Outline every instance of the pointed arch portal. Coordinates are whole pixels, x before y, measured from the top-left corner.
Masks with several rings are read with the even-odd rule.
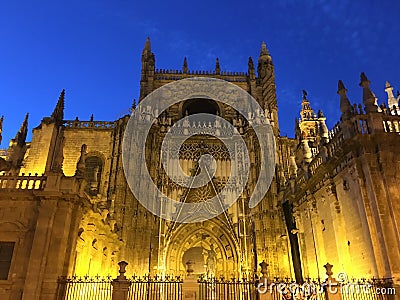
[[[180,224],[167,243],[165,253],[165,261],[166,273],[179,274],[186,274],[186,261],[191,260],[194,264],[194,274],[206,274],[206,264],[207,254],[212,244],[216,255],[215,276],[222,276],[239,277],[240,263],[240,253],[238,245],[231,233],[227,230],[228,226],[218,219],[214,219],[199,223]]]

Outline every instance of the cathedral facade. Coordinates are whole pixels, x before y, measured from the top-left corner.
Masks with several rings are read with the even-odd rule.
[[[387,101],[379,106],[365,74],[361,73],[362,104],[352,104],[346,95],[346,89],[342,81],[338,83],[338,107],[342,113],[340,121],[329,131],[323,111],[315,113],[304,90],[300,118],[296,120],[294,139],[280,135],[274,69],[271,56],[263,42],[256,66],[250,57],[247,72],[222,72],[217,58],[214,71],[191,71],[185,58],[181,70],[155,69],[155,57],[148,38],[143,49],[139,103],[154,91],[169,83],[193,77],[215,78],[232,83],[252,96],[264,111],[260,113],[271,125],[276,148],[274,177],[268,191],[257,206],[250,208],[249,201],[260,173],[260,145],[250,123],[220,99],[200,97],[189,98],[166,109],[152,126],[146,141],[146,150],[143,155],[150,175],[159,190],[177,201],[192,203],[206,201],[218,194],[227,183],[232,165],[238,163],[223,144],[224,132],[219,140],[206,134],[189,137],[170,161],[172,166],[180,166],[186,174],[196,173],[201,155],[208,154],[215,158],[216,170],[209,184],[196,188],[185,188],[168,178],[160,165],[162,142],[171,126],[186,116],[204,113],[222,117],[235,127],[243,139],[249,154],[250,174],[243,191],[236,203],[214,218],[200,222],[182,223],[165,220],[149,212],[133,195],[125,177],[122,157],[124,134],[130,115],[114,121],[70,120],[64,120],[65,91],[61,92],[53,113],[33,129],[32,141],[27,143],[28,115],[8,148],[0,153],[0,299],[54,299],[58,276],[85,275],[116,275],[117,261],[128,261],[127,274],[185,274],[187,261],[192,261],[195,275],[220,276],[252,279],[257,273],[258,264],[262,261],[268,263],[269,277],[292,278],[299,282],[308,277],[323,278],[325,273],[324,265],[328,262],[334,265],[334,272],[343,272],[350,278],[391,278],[397,282],[400,278],[400,192],[399,187],[400,159],[397,153],[400,146],[400,121],[399,96],[395,97],[391,85],[386,83]],[[209,130],[214,130],[215,123],[210,122]],[[152,114],[155,108],[149,108],[145,113]],[[187,124],[188,130],[197,124]]]

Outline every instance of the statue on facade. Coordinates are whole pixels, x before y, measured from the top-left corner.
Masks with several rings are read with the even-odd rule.
[[[93,195],[97,194],[98,190],[98,182],[99,166],[95,166],[93,169],[93,177],[90,183],[90,193]]]
[[[212,243],[210,246],[210,250],[208,250],[207,255],[206,264],[206,268],[207,276],[210,277],[214,277],[216,273],[216,252],[214,251],[214,247]]]
[[[77,163],[75,176],[79,178],[83,178],[86,168],[86,163],[85,163],[87,155],[87,145],[85,144],[84,143],[81,147],[81,154]]]
[[[0,172],[3,171],[10,171],[12,167],[12,162],[8,161],[7,162],[4,158],[0,157]]]
[[[51,169],[55,172],[59,172],[62,173],[63,163],[64,158],[63,154],[63,150],[65,143],[65,139],[63,135],[62,137],[62,132],[60,129],[61,137],[58,137],[58,139],[55,145],[54,153],[54,157]]]

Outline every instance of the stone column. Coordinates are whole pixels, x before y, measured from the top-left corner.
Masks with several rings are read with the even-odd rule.
[[[132,282],[128,280],[124,274],[126,271],[125,269],[128,264],[128,263],[124,261],[120,261],[118,264],[120,268],[119,270],[119,274],[116,279],[114,279],[112,283],[113,289],[112,296],[112,300],[127,300],[128,298],[129,289]]]
[[[187,266],[187,275],[186,279],[184,279],[182,287],[182,300],[199,300],[199,284],[197,280],[193,274],[192,261],[189,260],[186,264]]]

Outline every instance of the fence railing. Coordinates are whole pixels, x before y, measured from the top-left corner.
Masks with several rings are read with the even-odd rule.
[[[149,276],[138,277],[134,276],[130,278],[131,284],[129,291],[128,298],[130,300],[172,300],[182,300],[182,285],[183,281],[180,276],[157,276],[157,275],[153,277]]]
[[[391,279],[372,279],[368,280],[364,279],[358,280],[352,279],[354,280],[344,282],[340,284],[338,288],[343,300],[388,300],[395,296],[395,292],[396,292]]]
[[[342,300],[392,300],[396,292],[390,279],[353,280],[331,283],[319,280],[306,279],[304,283],[299,284],[289,279],[275,279],[266,283],[261,280],[254,281],[218,278],[207,279],[199,278],[198,283],[199,300],[258,300],[262,294],[270,294],[269,299],[274,300],[300,299],[305,300],[330,300],[330,294],[340,294]],[[182,291],[183,283],[182,277],[168,276],[148,276],[138,277],[134,276],[129,278],[130,284],[127,300],[184,300]],[[57,300],[112,300],[112,277],[80,277],[74,276],[72,277],[60,277],[58,281]]]
[[[367,280],[363,279],[338,282],[325,281],[308,279],[303,283],[299,284],[293,281],[287,280],[275,279],[274,281],[263,286],[256,290],[261,294],[266,293],[270,293],[273,300],[302,299],[325,300],[329,300],[331,294],[338,294],[342,300],[390,300],[394,296],[396,292],[390,279],[375,279]]]
[[[223,278],[218,279],[214,278],[213,279],[205,280],[199,279],[199,300],[214,300],[218,299],[241,300],[254,300],[258,299],[257,297],[256,284],[250,281],[233,279],[228,280]]]
[[[111,286],[112,279],[110,276],[106,277],[94,276],[96,277],[90,277],[86,276],[82,277],[73,276],[71,277],[61,277],[58,279],[57,300],[88,300],[86,299],[95,300],[112,300],[112,284]]]

